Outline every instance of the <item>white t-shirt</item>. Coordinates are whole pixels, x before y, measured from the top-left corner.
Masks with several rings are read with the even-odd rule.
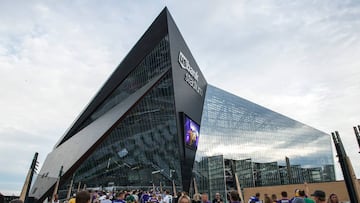
[[[163,198],[162,203],[172,203],[172,196],[171,195],[167,195]]]

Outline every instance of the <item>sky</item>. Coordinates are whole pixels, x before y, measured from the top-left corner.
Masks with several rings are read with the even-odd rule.
[[[125,0],[89,1],[70,0],[58,1],[17,0],[11,1],[1,0],[0,8],[0,139],[0,192],[7,195],[20,193],[27,172],[35,152],[39,152],[40,167],[55,144],[96,93],[163,8],[167,6],[208,83],[323,131],[327,133],[339,131],[346,151],[351,160],[358,179],[360,176],[359,148],[352,127],[360,124],[360,2],[345,0],[297,0],[287,1],[279,0],[257,1],[239,0],[217,1],[213,0],[183,1],[164,0],[138,1]],[[340,167],[334,150],[334,159],[338,179],[342,179]]]

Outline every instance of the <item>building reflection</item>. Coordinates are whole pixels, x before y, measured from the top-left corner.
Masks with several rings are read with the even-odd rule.
[[[213,86],[208,85],[204,106],[200,136],[199,146],[196,156],[193,173],[198,183],[200,192],[206,192],[213,196],[219,191],[225,197],[228,190],[236,188],[235,175],[237,175],[242,188],[253,187],[279,185],[333,181],[335,180],[334,162],[332,156],[331,140],[330,135],[287,117]],[[286,162],[285,156],[289,158],[289,163]]]

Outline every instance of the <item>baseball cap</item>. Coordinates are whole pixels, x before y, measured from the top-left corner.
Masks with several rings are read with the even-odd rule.
[[[299,197],[300,196],[299,193],[300,190],[299,189],[295,189],[295,197]]]
[[[326,196],[325,192],[320,190],[316,190],[313,194],[310,194],[312,195],[310,196],[319,197],[325,198]]]

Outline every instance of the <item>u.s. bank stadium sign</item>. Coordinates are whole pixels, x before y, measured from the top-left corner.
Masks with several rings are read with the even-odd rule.
[[[187,83],[189,85],[201,96],[203,96],[203,90],[198,86],[198,82],[199,76],[198,71],[194,70],[191,66],[188,59],[186,58],[184,54],[180,51],[179,54],[178,61],[182,69],[185,69],[186,71],[184,79]]]

